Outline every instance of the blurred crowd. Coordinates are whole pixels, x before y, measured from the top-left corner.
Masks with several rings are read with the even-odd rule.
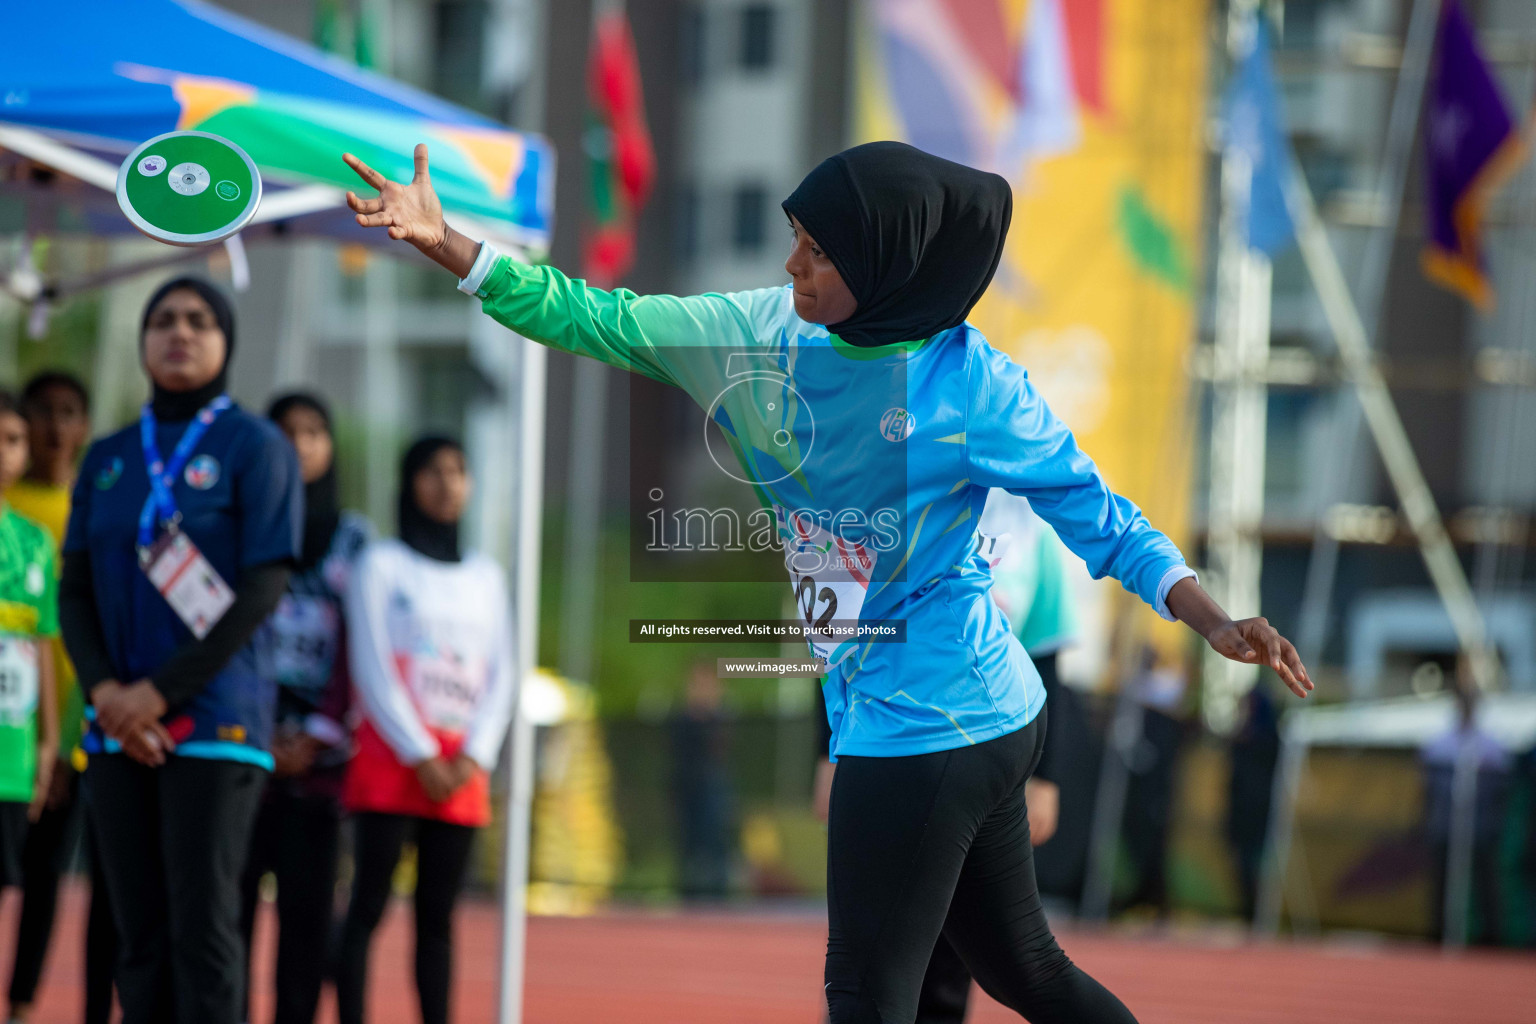
[[[490,821],[489,782],[509,720],[514,690],[511,612],[502,569],[460,544],[460,523],[472,488],[462,447],[450,437],[422,437],[403,456],[395,539],[379,539],[368,519],[340,507],[332,418],[322,397],[299,392],[277,396],[263,417],[242,409],[227,396],[237,334],[229,299],[202,279],[180,278],[161,286],[144,308],[138,346],[151,397],[136,422],[93,441],[88,387],[67,372],[42,372],[0,404],[0,882],[23,890],[8,996],[8,1020],[27,1021],[38,996],[63,874],[83,845],[91,879],[85,986],[87,1023],[106,1024],[118,1003],[125,1024],[236,1024],[249,1019],[249,947],[264,876],[275,877],[279,929],[274,1020],[312,1022],[325,977],[334,977],[342,1021],[364,1020],[369,945],[392,892],[407,843],[414,852],[415,972],[423,1021],[447,1024],[452,964],[452,920],[476,832]],[[336,911],[344,821],[350,821],[352,870],[344,911]]]

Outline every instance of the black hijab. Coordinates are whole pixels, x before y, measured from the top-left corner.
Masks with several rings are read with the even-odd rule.
[[[204,386],[187,391],[175,392],[166,390],[152,380],[151,408],[159,422],[189,421],[204,406],[227,390],[227,371],[233,355],[235,339],[233,310],[226,296],[212,284],[200,278],[188,276],[174,279],[160,286],[145,305],[141,322],[140,348],[142,357],[144,332],[155,309],[168,294],[180,290],[188,290],[195,293],[207,303],[224,335],[226,347],[224,362],[216,376]]]
[[[334,454],[324,473],[314,481],[305,484],[305,517],[303,538],[298,568],[304,571],[318,565],[328,552],[339,524],[340,510]],[[286,415],[297,408],[314,412],[323,422],[326,432],[335,439],[328,407],[315,395],[304,392],[293,392],[277,397],[268,408],[268,418],[279,425]]]
[[[862,144],[830,157],[813,169],[781,206],[796,218],[831,260],[859,304],[853,317],[826,328],[850,344],[870,346],[925,339],[962,322],[987,288],[1000,261],[1011,216],[1012,192],[1005,178],[933,156],[904,143],[887,141]]]
[[[455,440],[441,436],[428,436],[417,441],[408,450],[402,460],[398,512],[399,539],[411,548],[432,559],[445,562],[457,562],[461,560],[458,522],[443,524],[429,517],[416,504],[413,485],[415,477],[440,450],[449,449],[463,454],[462,446]]]

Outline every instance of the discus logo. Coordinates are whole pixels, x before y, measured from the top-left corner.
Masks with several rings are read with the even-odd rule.
[[[729,477],[750,485],[764,486],[784,480],[801,469],[815,444],[815,419],[810,408],[772,354],[732,353],[727,357],[726,376],[732,382],[717,395],[705,413],[704,428],[705,445],[715,465]],[[720,429],[711,431],[711,423]]]

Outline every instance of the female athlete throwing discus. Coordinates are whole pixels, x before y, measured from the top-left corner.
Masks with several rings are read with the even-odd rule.
[[[838,766],[829,811],[827,999],[832,1024],[912,1022],[921,982],[938,935],[945,934],[987,993],[1037,1024],[1134,1021],[1120,1001],[1071,963],[1055,942],[1041,908],[1032,865],[1024,792],[1044,737],[1044,693],[1038,674],[989,596],[992,580],[974,530],[990,487],[1021,494],[1098,576],[1112,575],[1169,619],[1183,620],[1229,659],[1270,665],[1299,697],[1312,687],[1295,649],[1261,618],[1234,621],[1202,590],[1177,549],[1127,500],[1114,494],[1020,369],[965,321],[999,263],[1012,210],[1007,181],[891,141],[850,148],[817,166],[783,204],[793,234],[788,287],[683,297],[599,291],[550,267],[522,265],[448,228],[431,184],[425,146],[416,147],[414,180],[395,184],[349,155],[344,159],[380,195],[347,197],[360,225],[382,227],[453,272],[495,320],[536,341],[619,366],[685,389],[719,427],[768,514],[786,550],[786,567],[828,669],[823,688]],[[834,633],[836,623],[905,624],[903,642],[871,642]]]

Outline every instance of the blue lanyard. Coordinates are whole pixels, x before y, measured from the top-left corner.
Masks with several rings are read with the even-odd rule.
[[[162,460],[156,440],[157,423],[150,405],[146,404],[141,411],[140,424],[141,444],[150,482],[150,491],[139,517],[138,544],[142,550],[153,544],[156,521],[164,524],[176,522],[179,516],[172,491],[174,481],[219,414],[231,407],[234,402],[224,393],[201,409],[189,424],[173,452],[169,464]]]

